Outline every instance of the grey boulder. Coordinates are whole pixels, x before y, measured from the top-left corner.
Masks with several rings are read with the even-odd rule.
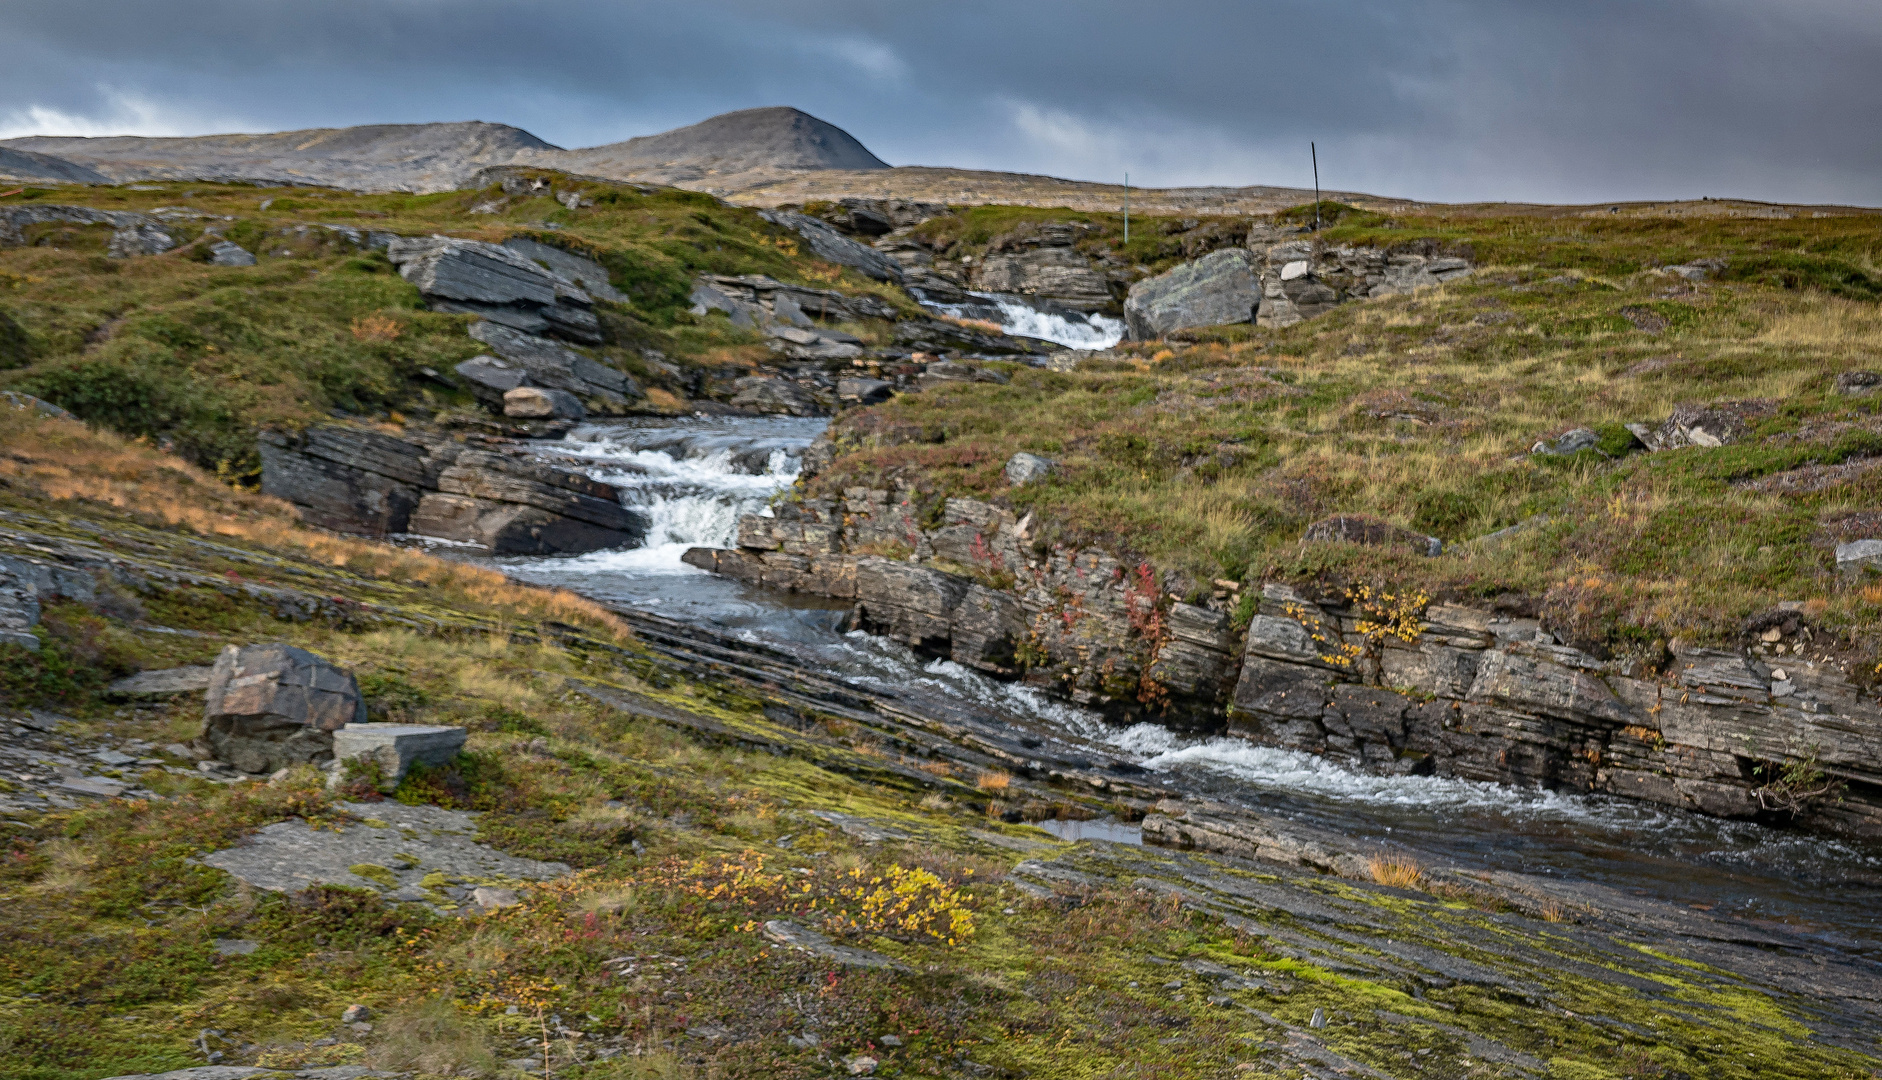
[[[1049,477],[1056,467],[1056,463],[1050,459],[1027,452],[1018,452],[1013,455],[1004,466],[1003,474],[1009,484],[1020,486],[1041,481]]]
[[[1839,374],[1835,382],[1838,393],[1849,396],[1866,396],[1882,392],[1882,373],[1870,371],[1851,371]]]
[[[217,758],[251,774],[268,773],[297,763],[323,761],[332,754],[333,733],[347,724],[365,722],[366,708],[354,676],[312,653],[281,643],[242,647],[229,645],[215,662],[209,681],[202,738]]]
[[[455,365],[454,372],[465,381],[474,396],[485,405],[501,409],[507,392],[529,384],[529,375],[526,369],[489,355],[481,355]]]
[[[1262,294],[1247,250],[1226,248],[1132,285],[1123,309],[1132,340],[1150,340],[1186,328],[1253,322]]]
[[[813,395],[795,381],[783,377],[750,376],[734,380],[735,393],[729,403],[733,406],[765,413],[778,413],[800,416],[822,415],[824,411]]]
[[[1860,574],[1867,570],[1882,571],[1882,539],[1861,539],[1839,544],[1835,548],[1836,567],[1840,574]]]
[[[229,267],[245,267],[257,265],[257,259],[251,252],[228,240],[221,240],[212,245],[209,250],[211,255],[210,262],[215,265]]]
[[[595,260],[525,237],[513,237],[503,241],[503,247],[542,265],[551,272],[576,284],[596,298],[615,303],[625,303],[629,298],[613,287],[606,269]]]
[[[1538,441],[1531,449],[1532,454],[1542,455],[1565,456],[1596,447],[1600,441],[1600,436],[1589,428],[1575,428],[1563,434],[1552,441],[1546,440]]]

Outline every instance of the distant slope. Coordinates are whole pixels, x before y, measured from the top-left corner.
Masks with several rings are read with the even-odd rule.
[[[110,179],[97,171],[61,158],[0,145],[0,179],[68,183],[111,183]]]
[[[553,155],[558,166],[577,172],[716,191],[733,190],[782,176],[808,171],[837,170],[882,170],[890,167],[842,129],[791,107],[767,107],[726,113],[684,128],[607,145]]]
[[[442,191],[461,186],[482,165],[510,163],[528,155],[559,149],[522,130],[508,125],[472,122],[364,126],[261,134],[236,134],[178,138],[111,137],[93,138],[35,136],[0,142],[0,148],[52,155],[96,170],[113,182],[144,180],[188,180],[312,184],[369,190]]]
[[[1067,208],[1087,212],[1117,212],[1123,208],[1126,193],[1122,185],[1072,180],[1032,174],[922,166],[909,166],[870,171],[835,170],[787,174],[718,193],[731,201],[744,205],[773,206],[847,197],[895,198],[963,205],[1012,205]],[[1313,189],[1250,185],[1246,187],[1130,188],[1130,208],[1146,214],[1263,214],[1313,201]],[[1425,204],[1359,193],[1327,190],[1320,197],[1371,210],[1390,211],[1421,208]]]

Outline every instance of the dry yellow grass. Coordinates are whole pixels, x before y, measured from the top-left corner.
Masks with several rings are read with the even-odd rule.
[[[203,470],[148,445],[72,422],[7,408],[0,409],[0,480],[19,485],[52,501],[77,500],[110,506],[211,537],[222,537],[299,552],[317,562],[374,577],[441,588],[512,617],[555,620],[596,630],[622,642],[632,637],[625,623],[600,605],[569,592],[520,586],[493,570],[441,560],[419,552],[314,530],[303,525],[292,506],[271,497],[232,489]]]
[[[982,773],[977,779],[976,785],[980,790],[991,792],[1003,792],[1009,788],[1012,777],[1004,771],[994,770]]]
[[[353,320],[350,325],[350,331],[357,340],[369,342],[389,342],[397,340],[404,331],[404,324],[396,319],[381,313],[373,313]]]
[[[1382,852],[1372,856],[1368,861],[1368,869],[1375,883],[1390,887],[1406,889],[1421,889],[1425,879],[1425,873],[1421,865],[1408,854],[1393,852]]]

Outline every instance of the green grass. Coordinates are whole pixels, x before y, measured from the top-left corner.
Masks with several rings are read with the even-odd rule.
[[[425,367],[444,372],[483,349],[465,333],[468,317],[431,314],[380,252],[357,252],[322,232],[296,232],[309,224],[333,224],[412,235],[446,232],[490,240],[523,234],[600,260],[628,302],[598,306],[606,341],[593,355],[658,388],[667,378],[643,361],[650,348],[684,364],[750,363],[739,349],[754,340],[720,320],[696,320],[686,311],[693,278],[700,273],[763,273],[794,283],[883,293],[912,311],[906,295],[808,256],[795,236],[702,193],[598,184],[582,186],[594,205],[570,211],[546,195],[506,200],[501,213],[470,214],[470,208],[501,197],[500,189],[421,196],[172,184],[152,193],[122,189],[29,189],[4,203],[73,203],[125,211],[177,205],[238,220],[223,225],[226,236],[259,255],[256,268],[208,266],[199,222],[172,225],[189,243],[163,255],[113,261],[103,255],[109,227],[34,226],[24,247],[0,251],[0,386],[34,393],[124,434],[167,445],[203,467],[246,482],[256,475],[255,431],[264,426],[299,426],[338,410],[358,415],[422,417],[471,404],[468,397],[422,374]]]
[[[1542,924],[1445,900],[1327,880],[1292,883],[1241,867],[1218,871],[1365,905],[1390,934],[1503,971],[1508,959],[1464,943],[1489,937],[1555,941],[1565,970],[1511,973],[1547,983],[1551,1008],[1472,984],[1424,988],[1334,972],[1133,883],[1160,865],[1123,875],[1089,851],[1072,859],[1101,882],[1036,900],[1005,880],[1022,856],[974,834],[1044,835],[997,822],[985,795],[967,786],[858,778],[853,761],[897,755],[833,718],[806,718],[848,758],[773,721],[751,691],[683,678],[647,658],[599,609],[407,552],[301,530],[264,499],[228,490],[176,458],[80,426],[0,411],[0,508],[13,524],[192,570],[204,583],[54,611],[41,631],[44,657],[94,656],[113,671],[206,662],[227,642],[287,640],[357,672],[376,718],[469,726],[468,751],[447,767],[415,771],[392,799],[481,811],[481,839],[516,855],[567,861],[581,871],[498,913],[458,919],[359,890],[325,885],[290,896],[246,890],[196,859],[275,821],[341,822],[335,797],[306,766],[277,782],[225,786],[151,769],[138,778],[167,799],[113,802],[13,821],[0,840],[0,1074],[25,1080],[80,1080],[201,1065],[203,1044],[244,1065],[364,1064],[432,1076],[512,1076],[500,1065],[549,1043],[557,1077],[826,1078],[854,1053],[876,1056],[881,1076],[1140,1077],[1181,1080],[1253,1065],[1253,1075],[1291,1076],[1272,1031],[1244,1012],[1164,990],[1175,959],[1202,958],[1290,983],[1286,996],[1235,990],[1234,1000],[1303,1026],[1318,1007],[1334,1021],[1318,1034],[1331,1048],[1397,1076],[1418,1075],[1403,1054],[1424,1048],[1446,1063],[1469,1054],[1456,1035],[1380,1022],[1377,1010],[1438,1020],[1549,1060],[1560,1075],[1851,1077],[1874,1061],[1811,1041],[1786,1003],[1642,953],[1666,1000],[1580,976],[1581,947]],[[129,716],[86,678],[50,686],[4,684],[0,707],[56,706],[92,738],[188,739],[201,722],[193,701]],[[628,689],[793,750],[782,755],[705,742],[566,690],[570,677]],[[845,969],[765,946],[754,925],[785,914],[908,964],[908,974]],[[871,919],[863,902],[879,879],[906,883],[900,895],[971,916],[974,930],[953,940]],[[232,578],[342,598],[355,618],[286,621],[222,582]],[[863,845],[810,813],[828,809],[892,824],[913,839]],[[604,1063],[569,1065],[568,1052],[601,1041],[629,1052]],[[1070,811],[1130,810],[1086,791],[1053,794]],[[352,1002],[372,1008],[372,1034],[339,1029],[338,1016]],[[219,937],[259,942],[251,955],[219,955]],[[146,620],[204,635],[152,635],[131,629]],[[1622,1037],[1593,1017],[1627,1017],[1638,1033]],[[788,1043],[809,1030],[820,1047]]]
[[[1877,505],[1882,468],[1810,491],[1757,490],[1755,482],[1781,473],[1882,455],[1882,402],[1834,393],[1838,372],[1882,368],[1882,314],[1874,303],[1822,288],[1729,280],[1697,288],[1643,266],[1787,246],[1871,266],[1882,223],[1872,215],[1796,221],[1521,219],[1535,232],[1579,230],[1575,250],[1494,235],[1506,221],[1461,216],[1389,229],[1336,225],[1328,239],[1444,238],[1498,260],[1470,278],[1422,295],[1353,304],[1286,330],[1246,327],[1127,347],[1072,374],[1021,368],[1007,387],[959,383],[843,416],[833,429],[841,455],[809,485],[812,496],[859,484],[989,498],[1041,511],[1047,543],[1098,544],[1166,571],[1173,592],[1206,592],[1213,578],[1415,582],[1432,594],[1478,601],[1513,593],[1546,610],[1566,639],[1615,654],[1681,636],[1717,641],[1780,601],[1811,601],[1847,658],[1875,665],[1871,629],[1882,616],[1882,592],[1835,579],[1830,551],[1840,520]],[[1641,454],[1622,423],[1659,423],[1681,402],[1769,399],[1777,408],[1745,444]],[[1335,513],[1370,513],[1441,537],[1455,553],[1433,560],[1345,546],[1303,549],[1298,541],[1307,523]],[[1064,466],[1045,484],[1011,490],[1000,477],[1003,461],[1020,449],[1055,457]],[[1529,455],[1532,444],[1576,426],[1596,429],[1600,448],[1564,458]],[[1538,524],[1491,548],[1469,541],[1528,520]]]

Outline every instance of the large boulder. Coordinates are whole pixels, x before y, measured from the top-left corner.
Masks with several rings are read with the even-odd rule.
[[[1679,405],[1658,428],[1648,429],[1634,425],[1628,426],[1652,452],[1693,446],[1713,448],[1741,441],[1750,436],[1756,423],[1772,415],[1776,409],[1772,401],[1754,400]]]
[[[791,230],[803,238],[816,256],[826,261],[854,268],[865,275],[879,281],[901,281],[901,268],[897,262],[868,246],[842,235],[826,223],[799,213],[783,210],[762,210],[760,216],[771,223]]]
[[[306,650],[280,643],[244,647],[230,646],[218,657],[210,675],[201,739],[216,758],[250,774],[266,773],[298,763],[326,761],[332,756],[333,733],[350,723],[366,721],[366,706],[353,675]]]
[[[585,344],[599,344],[602,339],[589,292],[520,253],[498,244],[440,236],[400,239],[390,242],[386,253],[406,280],[417,286],[434,310],[474,314],[529,335],[553,334]]]
[[[1218,251],[1133,285],[1125,302],[1124,311],[1130,337],[1135,340],[1159,338],[1181,329],[1254,321],[1261,296],[1249,253],[1241,248]]]

